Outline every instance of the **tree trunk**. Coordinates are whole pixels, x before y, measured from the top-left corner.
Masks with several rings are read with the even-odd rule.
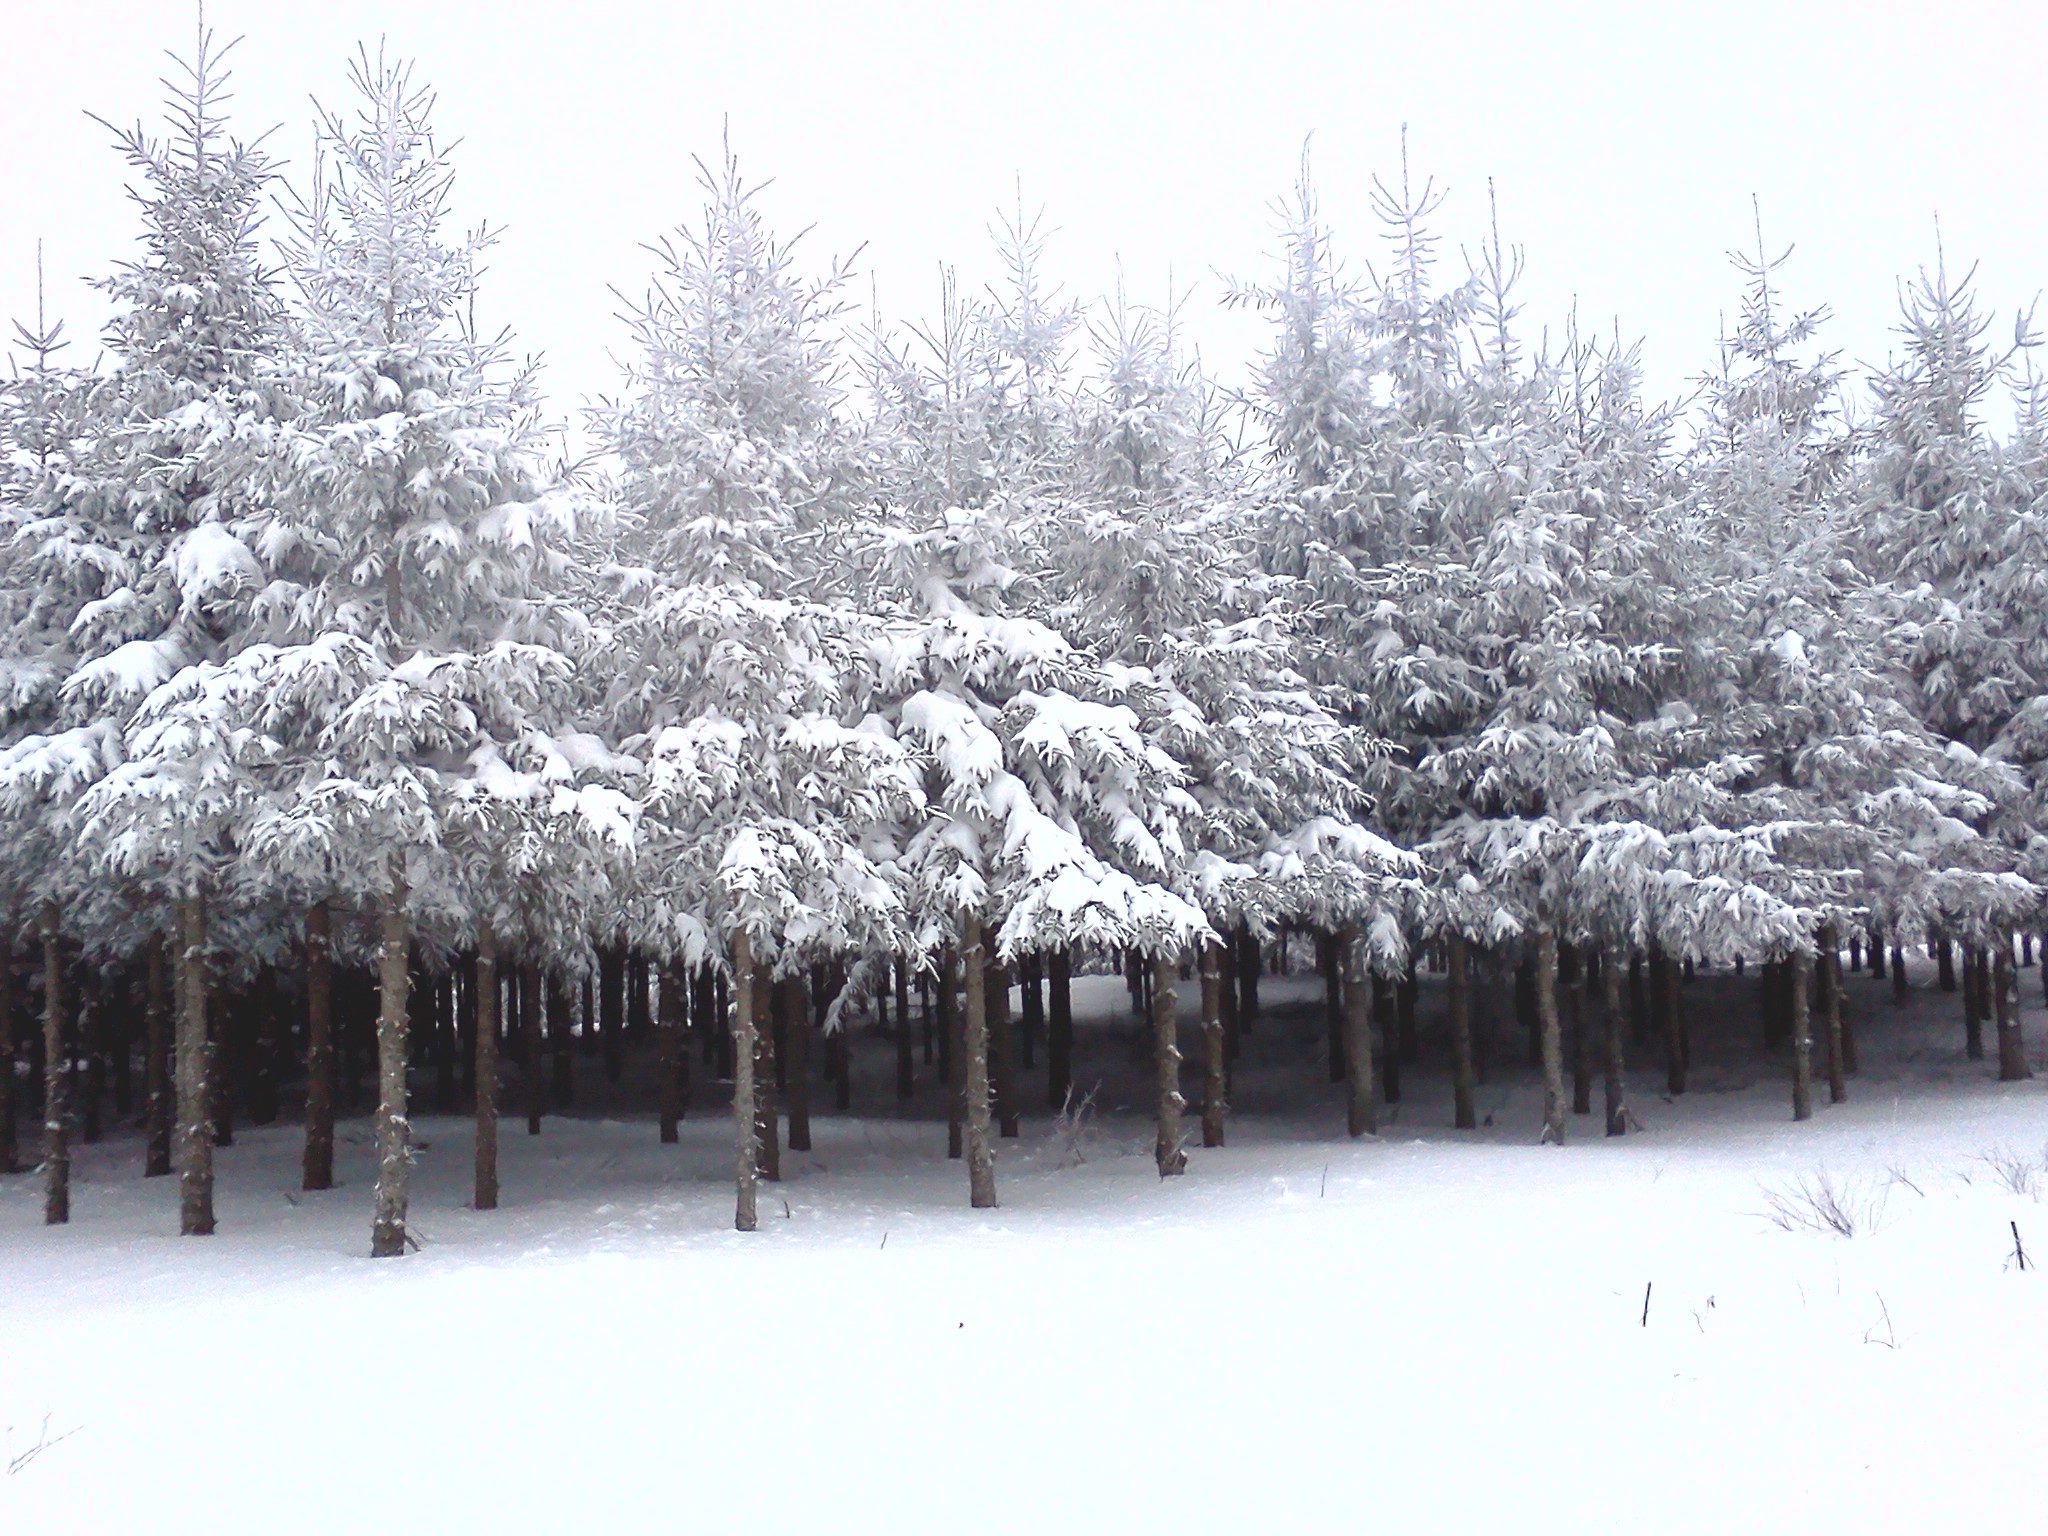
[[[105,1087],[106,1011],[103,978],[98,969],[81,960],[74,969],[73,983],[67,999],[72,1011],[71,1030],[74,1063],[82,1054],[84,1062],[81,1128],[84,1144],[97,1144],[102,1134],[102,1105]]]
[[[1903,949],[1894,935],[1891,957],[1892,1000],[1895,1006],[1902,1006],[1907,1002],[1909,979],[1905,967]]]
[[[1234,944],[1227,942],[1219,947],[1219,980],[1221,991],[1219,1004],[1224,1038],[1226,1069],[1238,1059],[1241,1048],[1241,1038],[1236,971],[1236,949]]]
[[[883,981],[877,998],[878,1012],[890,997],[892,975],[895,981],[894,1041],[896,1056],[896,1095],[899,1101],[912,1099],[915,1089],[915,1042],[904,981],[905,963],[892,957],[885,962]]]
[[[780,987],[765,967],[761,967],[753,985],[755,1028],[753,1033],[755,1138],[761,1177],[770,1182],[780,1182],[780,1135],[776,1083],[778,1067],[782,1065],[773,1026],[776,1000]]]
[[[500,985],[498,979],[498,951],[494,927],[488,915],[479,919],[475,970],[476,1010],[474,1033],[474,1210],[496,1210],[499,1195],[497,1094]]]
[[[834,1088],[834,1108],[836,1113],[845,1114],[851,1111],[852,1067],[851,1061],[852,1017],[850,1009],[842,1009],[840,1027],[824,1035],[827,1045],[829,1070]],[[818,992],[814,1004],[815,1027],[822,1033],[832,1003],[845,989],[847,981],[843,966],[836,964],[822,969],[825,987]]]
[[[1331,1083],[1343,1083],[1348,1081],[1344,1042],[1344,1030],[1341,994],[1343,965],[1339,958],[1340,938],[1335,934],[1318,932],[1316,936],[1316,945],[1325,983],[1324,1000],[1328,1076]],[[1398,1067],[1394,1066],[1394,1082],[1398,1086]],[[1389,1064],[1396,1059],[1389,1053]]]
[[[1820,929],[1818,984],[1822,1000],[1825,1036],[1826,1063],[1831,1103],[1838,1104],[1846,1101],[1844,1046],[1842,1020],[1839,934],[1832,924]],[[1946,956],[1948,945],[1944,939],[1943,951]]]
[[[1048,1106],[1056,1109],[1064,1107],[1072,1082],[1073,1024],[1071,1005],[1071,951],[1060,947],[1048,956],[1048,1026],[1047,1030]]]
[[[213,1187],[212,1046],[209,1026],[205,915],[203,896],[180,898],[177,903],[177,1010],[175,1054],[176,1133],[175,1148],[180,1187],[181,1235],[210,1235],[214,1232]]]
[[[788,1147],[793,1152],[812,1151],[810,1110],[811,1048],[813,1031],[809,989],[803,976],[797,973],[777,983],[782,995],[782,1043],[787,1050],[782,1063],[789,1124]]]
[[[658,969],[657,1032],[659,1139],[663,1145],[678,1144],[681,1110],[680,1075],[688,1056],[684,1033],[684,994],[681,974],[671,961],[663,961]]]
[[[1371,1011],[1368,1030],[1375,1037],[1380,1052],[1379,1064],[1383,1096],[1389,1105],[1398,1104],[1402,1097],[1402,1073],[1392,983],[1385,977],[1374,971],[1370,977]],[[1340,947],[1344,940],[1336,941]],[[1355,947],[1355,936],[1351,941]]]
[[[757,1190],[759,1155],[756,1123],[754,1069],[755,1058],[754,973],[750,938],[744,928],[736,929],[729,942],[734,1001],[732,1023],[734,1042],[733,1102],[736,1168],[736,1200],[735,1229],[743,1233],[757,1230]]]
[[[1649,958],[1649,981],[1653,1007],[1665,1046],[1667,1062],[1667,1092],[1674,1096],[1686,1093],[1687,1063],[1678,1006],[1676,969],[1661,947],[1652,947]]]
[[[518,1022],[522,1048],[522,1074],[526,1100],[527,1134],[541,1135],[545,1110],[545,1068],[542,1043],[543,973],[539,966],[530,963],[520,968],[520,997]]]
[[[1544,1126],[1540,1142],[1564,1145],[1566,1110],[1563,1080],[1562,1049],[1556,987],[1557,946],[1554,931],[1547,925],[1539,924],[1534,931],[1534,989],[1539,1028],[1545,1091]]]
[[[1398,1031],[1400,1057],[1404,1064],[1418,1063],[1420,1057],[1419,1034],[1417,1023],[1417,1007],[1419,984],[1413,959],[1395,986],[1396,1020]]]
[[[1610,954],[1602,965],[1604,1052],[1604,1099],[1606,1134],[1610,1136],[1624,1135],[1627,1127],[1622,1012],[1622,969],[1616,956]]]
[[[914,1061],[910,1060],[915,1044],[915,1038],[912,1031],[909,1001],[910,983],[910,968],[907,960],[898,957],[893,963],[895,991],[894,995],[900,1056],[899,1060],[909,1065],[899,1065],[899,1080],[907,1070],[914,1080]]]
[[[1645,973],[1644,954],[1638,949],[1631,949],[1628,970],[1629,1001],[1632,1045],[1639,1048],[1647,1047],[1651,1042],[1652,1022]]]
[[[948,1158],[957,1160],[965,1156],[964,1126],[966,1082],[960,1041],[961,1031],[958,986],[958,956],[949,948],[941,954],[933,985],[941,1074],[944,1081],[948,1116]]]
[[[645,956],[637,953],[629,953],[626,963],[627,993],[627,1038],[636,1041],[645,1037],[655,1025],[650,1010],[650,975],[649,962]]]
[[[1180,1091],[1181,1054],[1178,1044],[1176,998],[1177,963],[1167,955],[1153,956],[1151,997],[1156,1081],[1156,1121],[1155,1160],[1161,1179],[1182,1174],[1186,1166],[1182,1118],[1185,1102]]]
[[[550,968],[544,975],[546,1017],[552,1063],[552,1094],[558,1113],[566,1110],[573,1101],[574,1067],[572,1028],[572,1001],[567,988],[567,979],[559,969]]]
[[[1872,978],[1882,980],[1886,975],[1883,944],[1881,934],[1877,928],[1872,927],[1869,932],[1869,974]]]
[[[970,913],[961,918],[961,951],[965,964],[964,1032],[960,1054],[964,1059],[966,1154],[970,1183],[970,1206],[978,1210],[997,1206],[991,1126],[987,1025],[987,998],[983,970],[983,938],[980,920]]]
[[[14,938],[17,914],[10,911],[0,918],[5,925],[0,931],[0,1175],[19,1172],[19,1158],[16,1115],[15,950]]]
[[[457,1108],[457,1072],[452,977],[444,973],[433,977],[428,983],[428,1017],[431,1029],[431,1054],[435,1075],[434,1108],[441,1113],[451,1113]]]
[[[1238,1031],[1241,1035],[1254,1033],[1254,1024],[1260,1010],[1258,987],[1262,959],[1261,946],[1247,924],[1240,923],[1236,936],[1238,954],[1236,966]]]
[[[1938,988],[1944,992],[1954,992],[1957,988],[1952,945],[1947,936],[1930,932],[1930,950],[1937,962],[1938,970]]]
[[[1563,1002],[1569,1014],[1572,1061],[1572,1114],[1591,1115],[1592,1050],[1588,1025],[1586,998],[1586,981],[1582,957],[1574,945],[1560,944],[1560,977],[1564,990]]]
[[[933,990],[933,977],[920,970],[916,979],[922,1048],[922,1064],[928,1068],[934,1066],[939,1032],[934,1015]],[[950,1080],[943,1062],[939,1062],[938,1074],[942,1087]]]
[[[44,1128],[45,1224],[68,1224],[70,1197],[69,1107],[67,1089],[67,1047],[65,1037],[65,1002],[62,975],[63,962],[58,907],[54,901],[45,903],[40,917],[44,970]]]
[[[1017,963],[1021,1008],[1017,1035],[1019,1068],[1027,1071],[1034,1067],[1037,1042],[1044,1032],[1043,956],[1032,954],[1020,958]]]
[[[1338,966],[1342,986],[1341,1007],[1345,1041],[1347,1132],[1353,1138],[1378,1132],[1373,1088],[1373,1053],[1372,1029],[1368,1011],[1368,986],[1356,928],[1347,928],[1339,940]]]
[[[209,974],[207,981],[209,992],[207,1016],[212,1048],[209,1085],[214,1145],[222,1148],[234,1145],[234,1112],[243,1064],[239,1036],[240,1020],[232,998],[217,997],[218,980]]]
[[[305,1135],[302,1163],[302,1188],[307,1191],[327,1190],[333,1187],[334,1103],[335,1084],[332,997],[331,918],[325,903],[314,903],[305,915],[305,975],[307,1019]]]
[[[600,974],[599,1003],[604,1072],[608,1081],[615,1084],[621,1081],[624,1026],[626,957],[622,946],[611,944],[600,951]]]
[[[1446,940],[1447,1001],[1453,1056],[1454,1126],[1459,1129],[1476,1129],[1474,1066],[1469,1014],[1468,946],[1464,936],[1453,933]]]
[[[407,1091],[409,1000],[409,925],[405,882],[394,873],[392,889],[384,900],[379,968],[379,1010],[376,1027],[379,1094],[376,1122],[378,1158],[371,1257],[404,1256],[408,1241],[407,1229],[410,1126]]]
[[[993,933],[984,933],[984,968],[992,1074],[999,1134],[1007,1140],[1019,1136],[1019,1125],[1015,1075],[1014,1043],[1009,1002],[1009,982],[1007,970],[997,958]]]
[[[2001,1081],[2025,1080],[2033,1076],[2025,1055],[2019,1010],[2016,1004],[2010,935],[1999,934],[1995,944],[1992,980]]]
[[[1518,1021],[1525,1032],[1527,1045],[1527,1065],[1540,1068],[1542,1062],[1540,1013],[1535,1000],[1535,965],[1532,957],[1525,954],[1517,965],[1515,975],[1515,998]]]
[[[1226,1083],[1226,1046],[1223,1002],[1224,998],[1223,951],[1219,945],[1205,944],[1200,951],[1200,967],[1204,1040],[1204,1095],[1201,1122],[1204,1148],[1222,1147],[1225,1143]]]
[[[1963,947],[1962,999],[1966,1026],[1966,1059],[1976,1061],[1984,1058],[1982,1022],[1986,1009],[1982,985],[1981,951],[1975,944],[1965,940]]]
[[[1794,951],[1790,959],[1791,1042],[1793,1057],[1793,1116],[1796,1122],[1811,1118],[1810,1049],[1810,1014],[1809,1005],[1813,956],[1803,949]]]

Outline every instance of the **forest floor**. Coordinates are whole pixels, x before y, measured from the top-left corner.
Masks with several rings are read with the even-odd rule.
[[[373,1160],[366,1118],[342,1124],[335,1191],[299,1193],[297,1127],[244,1128],[219,1155],[218,1236],[179,1240],[174,1182],[142,1179],[132,1130],[79,1150],[70,1226],[43,1229],[34,1177],[0,1180],[0,1532],[519,1531],[1112,1531],[1186,1523],[1203,1531],[1944,1531],[2033,1528],[2048,1489],[2048,1273],[2014,1262],[2015,1234],[2048,1264],[2048,1078],[2000,1086],[1993,1063],[1963,1061],[1960,1003],[1918,970],[1906,1009],[1866,976],[1848,982],[1864,1060],[1845,1103],[1793,1124],[1783,1060],[1756,1047],[1755,978],[1704,977],[1686,992],[1696,1049],[1692,1093],[1670,1101],[1654,1064],[1630,1075],[1640,1133],[1612,1140],[1578,1117],[1564,1149],[1536,1146],[1541,1090],[1515,1042],[1479,1099],[1490,1126],[1452,1132],[1433,981],[1424,998],[1425,1053],[1377,1138],[1351,1143],[1321,1063],[1314,979],[1267,981],[1269,1013],[1244,1046],[1227,1149],[1192,1149],[1185,1178],[1155,1177],[1142,1048],[1116,981],[1077,982],[1080,1080],[1100,1110],[1077,1136],[1040,1109],[999,1152],[1000,1210],[972,1213],[928,1084],[899,1111],[886,1041],[860,1041],[855,1100],[881,1114],[818,1116],[813,1153],[788,1154],[756,1235],[731,1231],[730,1121],[705,1092],[675,1148],[660,1147],[643,1106],[505,1124],[501,1210],[468,1210],[470,1135],[461,1117],[421,1115],[412,1211],[423,1249],[399,1262],[366,1259]],[[1806,1215],[1824,1178],[1855,1231],[1785,1230],[1772,1205]],[[2041,1066],[2040,972],[2022,972],[2030,1046]]]

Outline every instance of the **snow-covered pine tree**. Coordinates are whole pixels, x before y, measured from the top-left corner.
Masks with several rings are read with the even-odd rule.
[[[512,363],[509,333],[482,334],[473,320],[484,231],[448,242],[453,165],[431,122],[433,98],[404,64],[360,53],[351,68],[355,110],[320,115],[320,167],[287,251],[303,339],[294,381],[299,406],[276,451],[277,501],[262,544],[275,575],[258,607],[272,637],[213,684],[234,697],[263,752],[272,792],[245,834],[248,859],[264,880],[302,905],[330,901],[378,916],[379,1163],[372,1254],[405,1252],[409,1123],[405,1079],[409,950],[416,937],[449,949],[473,945],[480,916],[508,931],[507,886],[536,867],[517,847],[561,816],[599,839],[630,835],[621,801],[548,780],[579,622],[554,596],[579,497],[560,477],[536,403],[533,366]],[[555,889],[577,891],[556,869]]]
[[[100,283],[116,308],[106,336],[113,370],[80,383],[76,423],[61,473],[46,458],[20,528],[38,593],[23,618],[36,634],[9,648],[18,666],[16,706],[39,715],[42,731],[22,741],[0,773],[17,808],[56,818],[67,832],[39,881],[63,928],[86,939],[101,958],[126,960],[163,927],[171,897],[198,894],[218,846],[153,869],[162,881],[99,880],[96,839],[72,837],[94,818],[81,796],[127,757],[122,726],[147,695],[196,661],[233,649],[245,629],[260,567],[245,540],[258,511],[256,460],[278,403],[267,363],[280,337],[281,311],[256,243],[260,206],[274,172],[259,145],[241,143],[226,130],[226,53],[202,22],[191,58],[174,60],[165,137],[117,129],[117,144],[139,179],[134,197],[144,216],[143,253]],[[197,1109],[181,1117],[187,1231],[211,1230],[209,1160]],[[209,770],[195,758],[172,764],[170,773],[195,789]],[[189,850],[205,840],[198,826],[177,829],[177,844]],[[196,949],[180,962],[204,966]]]

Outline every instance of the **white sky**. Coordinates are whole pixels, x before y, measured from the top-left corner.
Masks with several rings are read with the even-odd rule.
[[[652,265],[640,246],[696,210],[691,155],[715,156],[724,116],[747,171],[776,180],[766,206],[787,233],[810,223],[813,263],[862,244],[886,315],[919,317],[933,306],[941,260],[975,284],[993,275],[985,228],[1021,175],[1026,204],[1048,208],[1051,274],[1081,296],[1108,291],[1120,260],[1134,299],[1194,287],[1190,326],[1215,372],[1235,376],[1262,338],[1255,324],[1215,312],[1220,274],[1265,276],[1274,244],[1270,204],[1288,185],[1309,132],[1324,209],[1354,264],[1378,255],[1366,199],[1372,173],[1397,174],[1400,124],[1409,123],[1413,161],[1453,194],[1439,222],[1449,263],[1484,231],[1486,177],[1496,179],[1506,237],[1527,246],[1529,331],[1559,321],[1576,295],[1583,324],[1645,337],[1652,389],[1670,394],[1703,369],[1738,285],[1724,252],[1752,242],[1750,196],[1759,195],[1769,244],[1796,243],[1790,298],[1833,307],[1828,340],[1852,359],[1886,353],[1898,275],[1932,259],[1937,210],[1951,261],[1981,260],[1980,288],[2004,318],[2048,279],[2048,6],[1833,4],[1250,6],[636,4],[360,0],[320,6],[213,0],[207,17],[237,48],[235,120],[304,169],[311,97],[344,101],[346,54],[383,34],[440,93],[439,127],[460,139],[459,213],[506,226],[482,308],[548,359],[547,387],[559,411],[613,384],[617,288],[636,293]],[[155,116],[165,47],[188,48],[194,19],[186,0],[6,0],[1,6],[0,315],[33,313],[35,240],[44,238],[51,305],[88,344],[104,312],[80,281],[128,252],[136,230],[121,163],[88,109],[117,122]]]

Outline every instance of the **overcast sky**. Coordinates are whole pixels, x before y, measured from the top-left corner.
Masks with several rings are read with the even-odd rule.
[[[1753,192],[1772,248],[1796,242],[1790,296],[1834,309],[1828,340],[1853,359],[1884,356],[1898,275],[1933,259],[1937,211],[1951,263],[1981,261],[1981,289],[2004,319],[2048,280],[2048,6],[1847,4],[1254,6],[617,4],[361,0],[312,6],[212,0],[207,17],[237,48],[235,120],[304,170],[312,98],[344,100],[346,55],[382,36],[440,91],[440,129],[460,139],[459,212],[505,226],[481,307],[544,356],[557,409],[612,386],[618,289],[637,291],[651,268],[641,246],[696,210],[692,155],[715,157],[723,118],[747,170],[775,180],[766,207],[786,232],[814,224],[805,248],[815,263],[863,245],[885,315],[919,317],[932,307],[942,260],[975,284],[993,275],[985,227],[1021,181],[1026,206],[1047,208],[1053,274],[1074,294],[1106,292],[1120,263],[1136,299],[1192,288],[1191,328],[1216,373],[1236,375],[1261,338],[1251,322],[1214,311],[1221,275],[1261,276],[1271,270],[1274,198],[1288,187],[1307,134],[1327,215],[1354,263],[1379,256],[1366,198],[1372,174],[1396,175],[1404,121],[1415,166],[1451,190],[1440,220],[1448,266],[1484,231],[1487,177],[1496,181],[1505,237],[1526,246],[1531,334],[1578,302],[1582,322],[1644,338],[1652,388],[1675,393],[1706,366],[1738,286],[1724,253],[1750,244]],[[130,251],[136,227],[120,161],[87,111],[118,121],[156,117],[163,48],[189,48],[194,18],[187,0],[12,0],[0,9],[0,53],[11,62],[0,102],[0,312],[32,314],[35,240],[45,240],[51,307],[90,341],[104,312],[81,281]]]

